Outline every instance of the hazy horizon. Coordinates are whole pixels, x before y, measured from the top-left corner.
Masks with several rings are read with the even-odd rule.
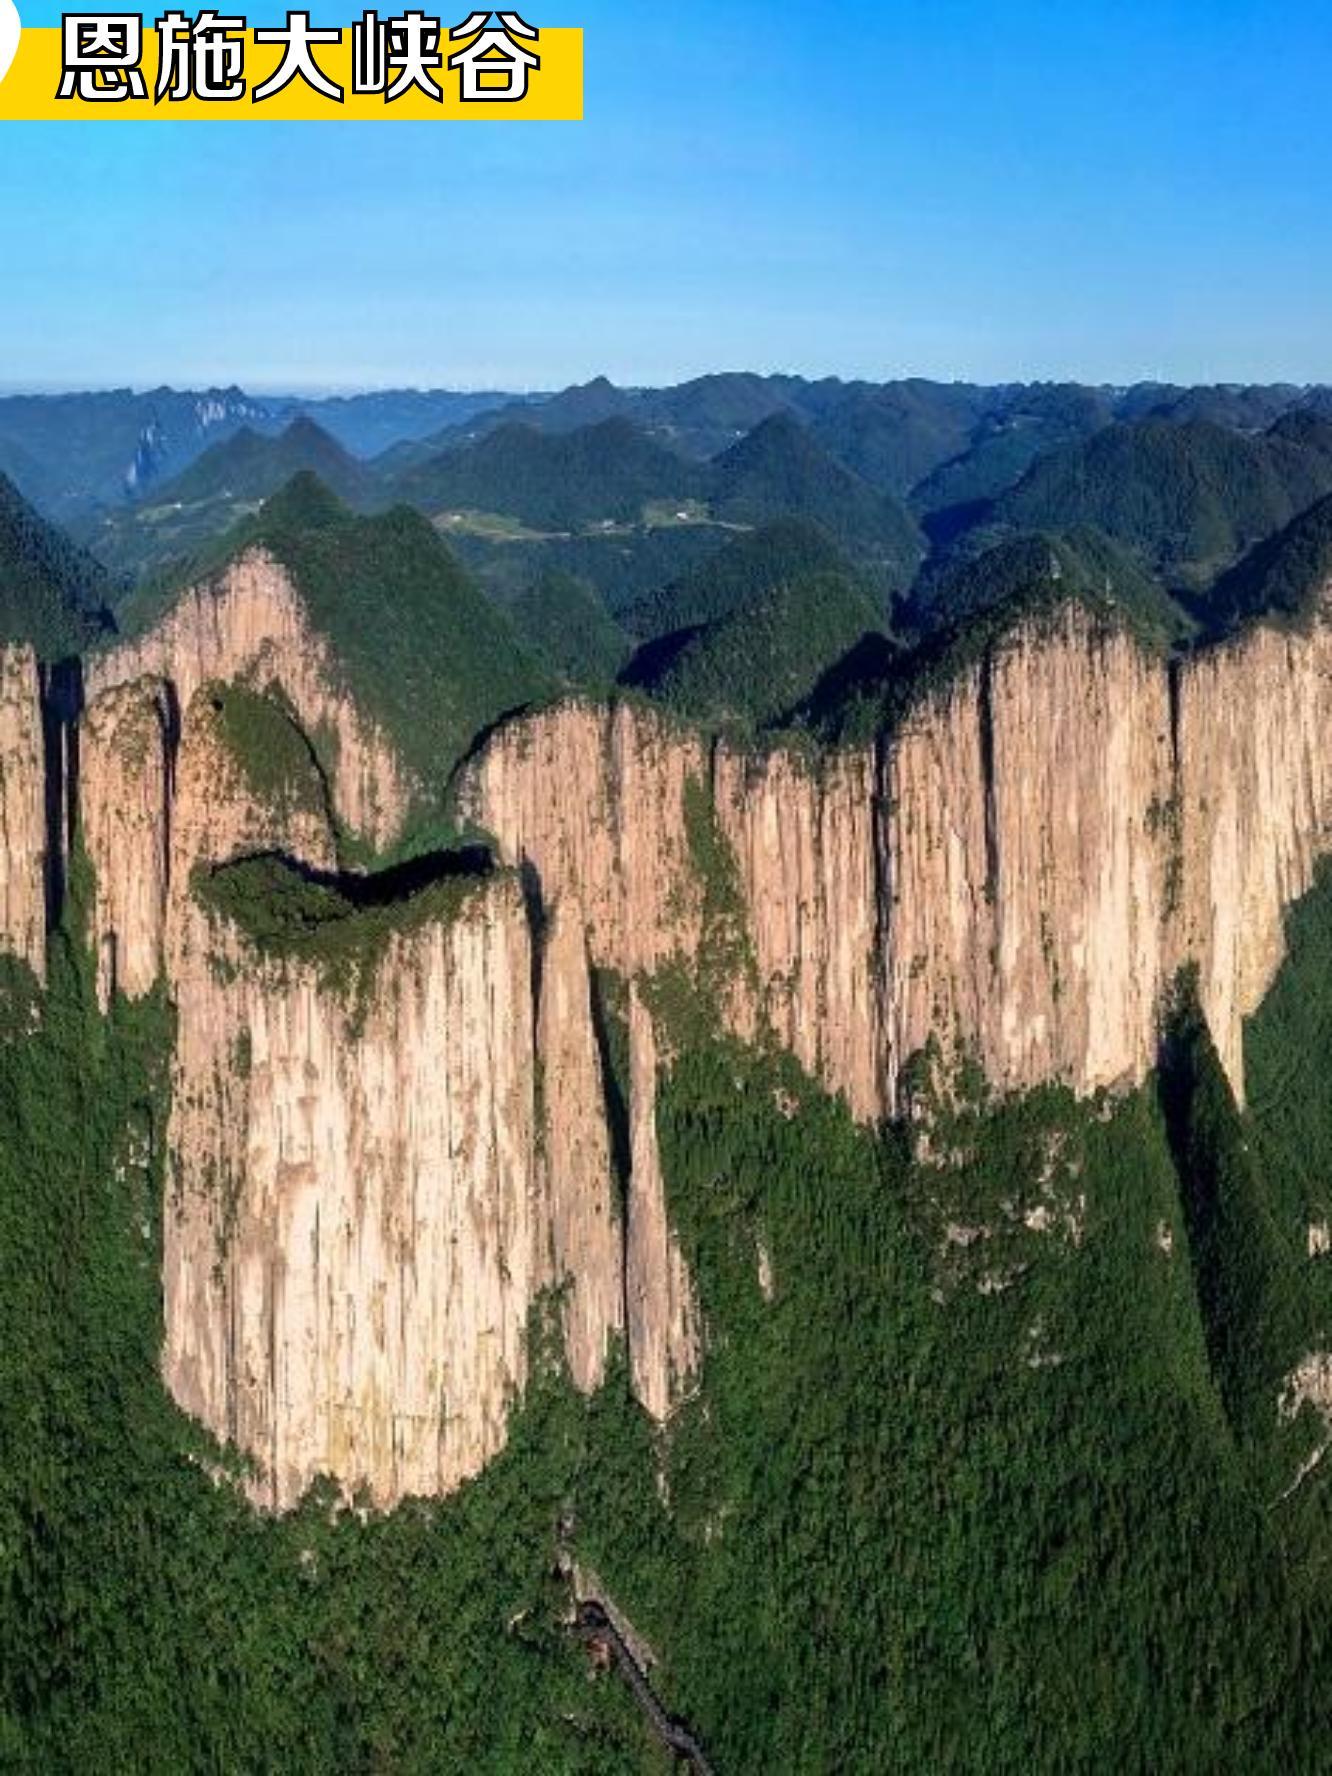
[[[723,376],[791,377],[810,384],[830,381],[882,385],[918,382],[942,386],[997,388],[1021,386],[1061,386],[1120,391],[1157,384],[1179,388],[1289,388],[1305,392],[1332,386],[1332,379],[1303,376],[1246,377],[1221,375],[1182,380],[1145,374],[1112,380],[1086,376],[1022,375],[976,378],[959,375],[936,375],[909,370],[857,377],[816,369],[756,369],[746,364],[729,364],[691,372],[664,381],[610,377],[599,371],[567,383],[544,382],[526,386],[444,379],[389,382],[351,382],[340,385],[303,385],[296,381],[257,382],[236,374],[213,378],[83,383],[28,383],[0,380],[0,399],[93,396],[127,393],[139,399],[162,389],[176,394],[211,394],[233,390],[258,399],[330,400],[393,394],[495,394],[528,398],[553,396],[603,380],[622,390],[658,390]]]

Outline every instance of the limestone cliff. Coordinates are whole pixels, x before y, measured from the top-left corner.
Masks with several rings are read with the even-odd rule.
[[[162,977],[178,1010],[166,1239],[166,1380],[183,1405],[254,1458],[254,1495],[281,1509],[322,1472],[382,1503],[454,1486],[495,1456],[527,1369],[524,1331],[544,1289],[558,1288],[571,1375],[592,1391],[622,1335],[637,1396],[663,1422],[687,1393],[707,1340],[657,1151],[656,1106],[672,1036],[650,984],[669,968],[690,972],[737,1035],[786,1047],[865,1121],[902,1112],[913,1059],[973,1060],[1002,1091],[1061,1079],[1080,1092],[1140,1082],[1153,1064],[1169,984],[1191,962],[1224,1064],[1242,1092],[1242,1028],[1280,964],[1283,914],[1332,844],[1332,783],[1321,745],[1332,715],[1332,627],[1257,628],[1173,668],[1104,617],[1072,604],[1024,620],[954,658],[872,744],[836,752],[711,742],[643,705],[574,702],[502,725],[465,771],[460,800],[512,869],[480,878],[435,911],[406,908],[351,991],[312,955],[263,951],[191,890],[200,872],[254,852],[279,851],[316,873],[336,869],[335,820],[383,841],[404,815],[410,790],[395,757],[348,699],[285,574],[257,551],[187,597],[151,635],[97,663],[80,732],[82,833],[96,877],[92,914],[100,995],[143,993]],[[0,941],[41,967],[47,813],[40,686],[30,653],[0,655]],[[628,986],[628,1129],[613,1128],[603,972]],[[239,733],[226,685],[277,686],[258,745]]]
[[[571,1373],[578,1387],[591,1393],[602,1381],[612,1338],[624,1325],[624,1237],[612,1159],[606,1087],[594,1023],[583,921],[576,906],[561,905],[552,910],[542,954],[538,1050],[543,1113],[544,1153],[550,1203],[554,1274],[567,1292],[564,1305],[565,1336]]]
[[[1198,963],[1201,1001],[1226,1070],[1239,1090],[1243,1083],[1242,1025],[1265,995],[1284,956],[1283,912],[1311,886],[1315,862],[1332,848],[1332,612],[1325,601],[1322,620],[1308,633],[1262,627],[1188,664],[1180,675],[1178,724],[1179,924],[1178,954]]]
[[[655,1124],[658,1057],[653,1021],[635,985],[630,990],[629,1021],[632,1156],[627,1218],[628,1234],[625,1263],[630,1356],[636,1395],[656,1420],[664,1421],[682,1396],[699,1360],[698,1314],[689,1274],[669,1220]]]
[[[113,687],[95,698],[85,713],[81,731],[79,788],[83,842],[94,864],[92,916],[99,998],[104,1010],[115,992],[139,999],[161,978],[168,884],[172,758],[171,730],[172,710],[167,688],[160,680],[144,679]]]
[[[1012,1091],[1059,1079],[1081,1093],[1142,1080],[1154,1061],[1164,994],[1182,964],[1198,964],[1204,1005],[1233,1084],[1242,1096],[1242,1019],[1257,1006],[1282,956],[1282,917],[1328,846],[1332,788],[1318,737],[1327,729],[1331,637],[1325,612],[1307,633],[1258,628],[1174,671],[1115,624],[1074,603],[1026,621],[947,672],[876,745],[818,759],[788,747],[749,757],[725,745],[708,749],[655,714],[625,705],[610,713],[575,704],[503,730],[472,768],[466,804],[509,861],[529,866],[545,893],[580,898],[594,962],[632,974],[700,954],[701,900],[690,844],[686,786],[704,789],[734,857],[758,997],[739,982],[720,1001],[738,1034],[765,1026],[863,1119],[898,1113],[906,1065],[929,1048],[950,1064],[971,1056],[996,1087]],[[572,799],[551,786],[577,783]]]
[[[166,1255],[166,1379],[178,1401],[257,1461],[256,1495],[275,1508],[290,1506],[320,1473],[385,1507],[406,1495],[444,1493],[478,1470],[502,1448],[510,1399],[524,1381],[526,1319],[551,1271],[534,1121],[530,934],[520,891],[510,877],[477,888],[452,915],[390,939],[359,1007],[322,979],[316,963],[258,962],[223,928],[212,931],[209,966],[182,985]]]
[[[46,946],[46,879],[47,845],[46,773],[39,673],[33,650],[25,646],[0,647],[0,949],[28,964],[39,978],[44,978]]]
[[[202,584],[183,593],[152,630],[99,656],[88,669],[88,700],[111,688],[154,676],[170,686],[178,707],[184,709],[206,681],[250,682],[260,689],[278,685],[306,733],[321,742],[335,810],[348,829],[379,849],[389,845],[400,833],[414,788],[394,748],[348,693],[329,641],[312,626],[305,603],[286,570],[262,547],[254,546]]]

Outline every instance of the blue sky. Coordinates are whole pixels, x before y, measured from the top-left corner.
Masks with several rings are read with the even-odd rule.
[[[923,0],[828,8],[673,0],[671,6],[534,0],[523,11],[536,24],[586,27],[586,122],[560,125],[0,125],[0,222],[7,245],[0,283],[0,380],[10,387],[231,383],[266,389],[420,385],[552,387],[603,372],[622,382],[661,382],[728,366],[871,377],[1332,380],[1332,23],[1325,5],[1267,0]],[[19,0],[26,23],[57,23],[59,6]],[[316,13],[345,24],[361,0],[347,0]],[[251,24],[280,13],[276,0],[252,0]]]

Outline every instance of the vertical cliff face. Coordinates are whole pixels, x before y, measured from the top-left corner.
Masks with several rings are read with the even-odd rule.
[[[46,944],[47,776],[45,761],[40,682],[35,656],[29,646],[0,647],[0,949],[25,961],[40,979],[45,975]]]
[[[868,752],[837,755],[818,764],[787,750],[752,759],[732,747],[721,747],[715,758],[712,782],[719,828],[734,857],[750,935],[759,997],[773,1037],[816,1076],[836,1083],[857,1115],[871,1118],[882,1103],[882,995],[876,975],[880,938],[879,880],[872,756]],[[756,1011],[742,992],[731,999],[732,1016],[740,1031],[755,1027]]]
[[[103,1006],[118,992],[139,997],[162,978],[177,1009],[165,1246],[165,1379],[179,1403],[252,1459],[255,1499],[285,1509],[322,1472],[381,1503],[449,1490],[495,1455],[525,1375],[524,1338],[541,1290],[559,1285],[571,1375],[587,1391],[600,1384],[614,1337],[625,1334],[626,1212],[618,1200],[583,913],[553,910],[537,947],[528,906],[511,876],[476,886],[459,912],[394,937],[351,999],[314,964],[265,957],[194,893],[199,871],[269,851],[326,873],[337,869],[333,815],[405,807],[393,761],[358,742],[355,710],[332,714],[304,617],[270,563],[247,559],[215,588],[190,594],[150,638],[98,663],[81,729],[80,819],[95,878],[91,933]],[[641,858],[606,858],[599,903],[611,954],[636,957],[629,916]],[[663,1215],[651,1133],[655,1083],[638,1061],[634,1088],[644,1187]],[[337,759],[360,759],[359,771],[326,782],[298,728],[315,719],[342,726]],[[632,1367],[659,1413],[670,1410],[654,1319],[640,1311],[633,1331],[653,1352]],[[31,883],[41,936],[41,723],[33,670],[31,798],[36,845]],[[609,717],[592,717],[597,746],[630,762],[624,792],[643,808],[641,763]],[[682,895],[690,891],[682,831],[662,834]],[[610,805],[602,806],[600,836],[615,831]],[[275,690],[280,705],[235,684]]]
[[[469,807],[507,856],[561,895],[587,885],[588,940],[598,962],[633,974],[699,955],[702,926],[686,816],[687,785],[705,788],[735,861],[758,994],[739,982],[722,1006],[739,1035],[765,1028],[864,1119],[898,1113],[906,1064],[930,1049],[949,1067],[972,1058],[996,1088],[1015,1091],[1058,1079],[1081,1093],[1142,1081],[1155,1060],[1163,1000],[1181,965],[1199,965],[1203,1000],[1230,1078],[1242,1096],[1242,1020],[1260,1001],[1282,956],[1282,916],[1332,842],[1329,774],[1318,738],[1326,730],[1331,639],[1325,613],[1307,633],[1261,628],[1188,664],[1177,675],[1120,629],[1074,603],[1019,626],[950,673],[879,745],[814,762],[781,749],[750,758],[725,745],[712,750],[637,711],[557,710],[501,733],[471,774]],[[578,783],[577,810],[552,786]]]
[[[213,970],[181,993],[166,1269],[166,1379],[180,1403],[257,1460],[256,1494],[277,1509],[291,1504],[320,1473],[387,1506],[405,1495],[445,1492],[476,1472],[502,1448],[510,1397],[524,1383],[526,1319],[550,1274],[549,1220],[536,1157],[530,935],[518,884],[506,877],[478,887],[452,915],[390,940],[359,1006],[321,978],[316,964],[256,963],[223,928],[211,934]]]
[[[1084,1092],[1143,1077],[1155,1058],[1157,1013],[1172,958],[1167,916],[1172,763],[1168,680],[1164,669],[1123,633],[1107,632],[1078,607],[1069,606],[1050,628],[1023,628],[922,709],[884,750],[882,827],[887,893],[885,941],[888,1082],[933,1036],[950,1060],[973,1054],[996,1086],[1018,1090],[1057,1078]]]
[[[1262,628],[1192,662],[1181,673],[1179,695],[1180,952],[1198,964],[1201,1000],[1226,1071],[1243,1095],[1242,1025],[1263,999],[1284,956],[1283,911],[1311,886],[1314,864],[1332,848],[1332,761],[1328,746],[1332,706],[1332,636],[1325,602],[1323,620],[1308,633]]]
[[[254,546],[207,583],[184,593],[154,628],[140,638],[114,648],[93,662],[88,675],[89,699],[113,687],[152,676],[172,685],[178,705],[184,709],[205,682],[249,682],[261,689],[278,684],[307,735],[319,737],[329,759],[328,772],[334,808],[349,830],[381,849],[400,834],[414,787],[387,737],[362,712],[344,686],[330,643],[311,626],[306,607],[285,569],[266,550]]]
[[[624,1231],[613,1168],[606,1085],[593,1017],[584,922],[576,904],[566,903],[552,909],[542,950],[538,1044],[546,1169],[555,1278],[565,1290],[564,1325],[570,1371],[577,1387],[592,1392],[602,1381],[613,1335],[624,1330]]]
[[[167,900],[173,715],[167,687],[157,679],[142,679],[105,691],[89,704],[82,723],[79,786],[83,841],[94,866],[92,914],[99,998],[104,1010],[115,992],[139,999],[161,978]]]
[[[664,1421],[682,1397],[700,1358],[699,1320],[691,1280],[669,1220],[656,1131],[657,1045],[652,1019],[635,985],[630,989],[629,1026],[631,1097],[631,1171],[627,1212],[628,1234],[625,1264],[629,1346],[634,1387],[639,1400],[658,1421]]]
[[[532,867],[548,902],[575,901],[582,907],[593,964],[628,976],[695,952],[701,928],[701,891],[690,851],[684,805],[686,785],[705,776],[707,751],[698,737],[677,729],[657,714],[635,707],[571,704],[504,727],[485,749],[464,792],[465,806],[482,827],[496,835],[507,859]]]
[[[657,1141],[656,1101],[668,1031],[653,1024],[651,978],[682,965],[737,1035],[786,1047],[865,1121],[900,1112],[912,1058],[971,1059],[1004,1091],[1061,1079],[1080,1092],[1141,1081],[1155,1061],[1162,1007],[1179,967],[1192,963],[1225,1067],[1242,1092],[1242,1027],[1281,962],[1283,914],[1332,844],[1332,773],[1322,746],[1332,712],[1332,628],[1257,629],[1174,670],[1080,605],[1030,618],[962,660],[874,745],[833,754],[708,742],[644,707],[571,704],[502,726],[467,770],[462,802],[512,867],[402,921],[348,987],[313,955],[262,951],[191,890],[198,873],[253,852],[278,851],[318,872],[336,868],[335,817],[383,842],[403,817],[410,789],[394,756],[352,704],[282,570],[256,552],[183,601],[147,640],[109,654],[91,675],[78,783],[83,838],[95,870],[93,929],[102,1002],[165,982],[178,1011],[166,1234],[166,1380],[183,1405],[254,1458],[254,1496],[283,1509],[321,1472],[381,1503],[452,1488],[495,1456],[527,1367],[523,1336],[544,1289],[558,1286],[570,1370],[579,1388],[595,1389],[621,1335],[638,1399],[663,1422],[688,1391],[705,1343],[699,1307],[671,1218]],[[42,969],[49,816],[39,676],[30,651],[0,653],[0,943]],[[593,977],[601,969],[628,983],[628,1154],[617,1148]],[[245,727],[227,683],[248,686]]]

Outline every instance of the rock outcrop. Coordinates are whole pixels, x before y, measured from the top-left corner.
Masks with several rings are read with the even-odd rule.
[[[35,655],[29,646],[0,647],[0,949],[26,963],[41,980],[45,974],[47,912],[46,897],[47,835],[46,774],[40,680]]]
[[[575,905],[553,908],[542,947],[538,1049],[544,1156],[550,1205],[554,1275],[565,1290],[564,1327],[570,1371],[578,1388],[592,1393],[603,1378],[613,1336],[624,1329],[624,1231],[612,1156],[607,1090],[594,1022],[583,920]]]
[[[557,1288],[570,1370],[578,1387],[596,1389],[619,1336],[639,1400],[663,1422],[690,1390],[706,1332],[670,1211],[656,1133],[657,1084],[672,1037],[650,983],[668,969],[689,971],[735,1034],[787,1048],[863,1121],[902,1113],[917,1058],[974,1062],[1000,1091],[1060,1080],[1082,1094],[1141,1082],[1153,1064],[1170,984],[1190,964],[1227,1073],[1243,1094],[1243,1021],[1265,994],[1283,954],[1283,916],[1332,844],[1332,771],[1322,746],[1332,713],[1332,626],[1259,627],[1173,668],[1082,605],[1047,612],[957,658],[872,745],[835,752],[710,742],[644,705],[574,702],[504,724],[467,768],[461,800],[508,866],[384,932],[353,993],[312,955],[263,951],[191,891],[197,872],[252,852],[280,851],[314,873],[336,869],[336,821],[383,843],[404,819],[411,788],[391,748],[351,702],[287,575],[256,550],[181,602],[147,639],[108,653],[92,670],[79,750],[82,835],[96,875],[92,915],[102,1002],[165,982],[178,1011],[166,1237],[166,1378],[178,1401],[253,1458],[255,1497],[283,1509],[321,1472],[380,1503],[452,1488],[495,1456],[528,1368],[525,1334],[545,1289]],[[0,943],[42,970],[49,815],[39,674],[30,651],[0,653]],[[238,751],[217,681],[277,691],[299,780],[276,795]],[[614,980],[628,1010],[627,1128],[615,1124],[604,986]]]
[[[107,689],[152,677],[169,684],[179,707],[186,708],[200,687],[210,681],[250,683],[261,692],[277,684],[306,734],[320,742],[335,810],[348,829],[379,849],[399,837],[414,788],[391,742],[348,694],[330,643],[311,623],[305,603],[286,569],[265,549],[255,545],[202,584],[183,593],[170,610],[147,634],[112,648],[89,665],[87,689],[90,702]]]
[[[1177,956],[1198,964],[1200,998],[1221,1058],[1236,1090],[1243,1093],[1242,1021],[1259,1007],[1285,954],[1283,912],[1311,887],[1317,860],[1332,848],[1332,611],[1325,604],[1323,621],[1307,632],[1261,627],[1189,663],[1179,676],[1177,781],[1179,844],[1176,891],[1179,908]]]
[[[656,1419],[664,1422],[682,1396],[698,1363],[700,1352],[698,1314],[689,1273],[669,1221],[656,1131],[657,1044],[651,1016],[635,984],[630,990],[628,1030],[630,1056],[632,1165],[627,1208],[628,1235],[625,1262],[630,1357],[636,1396]]]
[[[445,1493],[479,1470],[502,1448],[511,1399],[524,1383],[527,1319],[549,1275],[549,1218],[539,1178],[534,1107],[530,936],[521,894],[511,876],[478,887],[453,914],[390,940],[359,1006],[322,980],[315,963],[255,963],[223,929],[213,932],[212,955],[229,957],[226,979],[195,975],[178,990],[180,1024],[166,1251],[166,1381],[179,1402],[256,1461],[255,1495],[275,1509],[290,1506],[321,1473],[384,1507],[409,1494]]]
[[[757,991],[735,982],[719,1001],[739,1035],[765,1027],[864,1120],[899,1114],[908,1063],[932,1050],[948,1065],[973,1059],[996,1088],[1017,1091],[1058,1079],[1080,1093],[1141,1082],[1155,1061],[1164,999],[1181,966],[1197,964],[1202,1001],[1235,1091],[1243,1097],[1242,1021],[1259,1004],[1283,955],[1283,912],[1311,884],[1314,862],[1332,846],[1332,783],[1319,736],[1327,731],[1332,637],[1325,611],[1306,633],[1261,627],[1176,669],[1146,652],[1121,628],[1073,603],[1024,623],[953,670],[874,746],[820,758],[789,747],[749,757],[724,744],[708,749],[654,713],[626,705],[610,713],[577,704],[518,723],[496,736],[471,771],[466,804],[508,861],[530,868],[545,893],[581,900],[594,964],[632,974],[700,955],[702,906],[687,817],[688,785],[705,793],[733,855]],[[576,782],[572,799],[553,787]]]
[[[161,977],[168,888],[173,757],[173,710],[168,688],[161,680],[146,678],[116,686],[98,695],[87,708],[81,728],[79,788],[83,841],[94,864],[92,916],[99,998],[104,1010],[115,993],[141,999]]]

